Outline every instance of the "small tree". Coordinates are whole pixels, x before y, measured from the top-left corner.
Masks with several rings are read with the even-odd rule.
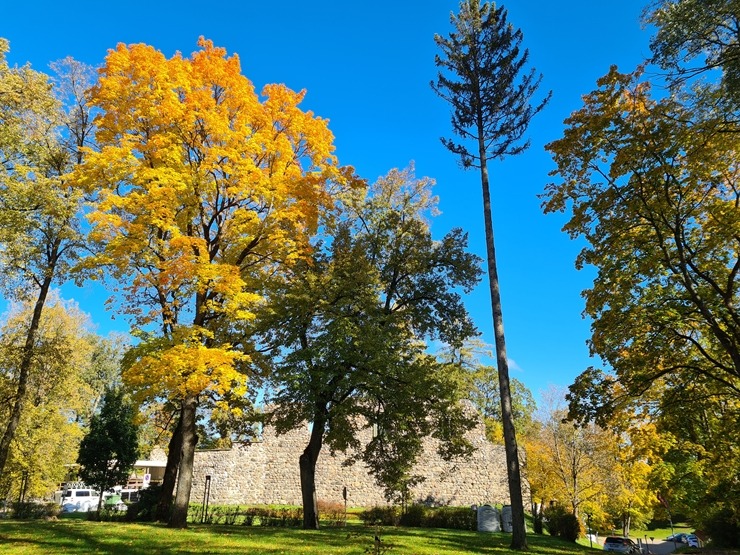
[[[101,493],[98,510],[102,502],[102,493],[116,484],[126,481],[138,455],[138,428],[134,421],[135,412],[133,406],[124,399],[123,392],[120,388],[106,390],[100,413],[93,416],[88,433],[81,442],[78,461],[81,466],[80,476],[87,484],[98,488]]]

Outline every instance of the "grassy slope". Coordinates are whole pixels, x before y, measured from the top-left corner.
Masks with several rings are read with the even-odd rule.
[[[67,520],[54,522],[34,521],[7,521],[0,521],[0,551],[5,555],[21,555],[46,553],[79,555],[91,553],[123,555],[223,555],[239,553],[327,555],[338,554],[361,554],[372,547],[375,530],[358,526],[351,526],[346,529],[307,531],[292,529],[228,526],[193,526],[185,531],[171,530],[161,525],[108,523]],[[380,531],[382,541],[393,546],[388,555],[511,554],[509,547],[510,536],[505,534],[482,534],[455,530],[394,528]],[[544,536],[529,535],[530,554],[573,555],[596,552],[585,547]]]

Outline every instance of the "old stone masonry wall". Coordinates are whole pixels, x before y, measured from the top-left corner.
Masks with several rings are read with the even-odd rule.
[[[307,427],[279,436],[275,435],[273,428],[264,428],[262,441],[237,446],[227,450],[203,450],[196,451],[191,501],[195,503],[203,501],[206,475],[211,475],[209,504],[282,504],[301,505],[301,497],[298,458],[308,442],[309,432]],[[425,449],[414,472],[426,477],[424,481],[413,489],[413,500],[420,502],[457,506],[488,503],[495,504],[509,504],[504,446],[492,445],[485,437],[485,431],[482,424],[467,435],[476,448],[470,459],[445,462],[436,452],[436,440],[426,438]],[[387,504],[382,491],[362,462],[346,467],[342,463],[348,458],[340,453],[333,457],[325,446],[317,462],[317,497],[322,501],[343,503],[342,488],[347,487],[348,507],[367,507]],[[369,432],[363,441],[370,441]]]

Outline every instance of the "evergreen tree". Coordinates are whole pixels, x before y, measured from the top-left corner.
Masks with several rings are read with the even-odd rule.
[[[549,95],[536,106],[530,102],[542,79],[533,69],[527,73],[528,51],[519,49],[524,35],[508,23],[505,7],[477,0],[462,0],[459,15],[451,14],[451,24],[455,30],[447,38],[435,34],[435,40],[442,53],[434,58],[441,70],[436,81],[431,84],[434,91],[451,104],[453,132],[461,138],[461,142],[443,138],[442,142],[453,153],[459,155],[464,168],[479,168],[481,177],[489,278],[505,445],[508,477],[514,527],[511,548],[524,550],[527,546],[518,452],[514,423],[498,276],[496,263],[488,171],[488,161],[522,153],[530,144],[522,139],[532,117],[546,105]]]
[[[134,421],[135,411],[133,406],[124,399],[123,391],[119,388],[106,390],[100,412],[92,417],[89,431],[81,443],[77,462],[82,466],[80,475],[86,484],[96,487],[102,493],[115,485],[126,481],[138,455],[138,428]],[[99,511],[102,500],[102,494],[97,508]]]

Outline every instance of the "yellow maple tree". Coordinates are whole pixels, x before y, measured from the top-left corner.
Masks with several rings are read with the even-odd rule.
[[[239,59],[201,37],[198,50],[187,59],[179,53],[169,58],[148,44],[119,45],[108,53],[91,100],[97,110],[97,150],[89,152],[77,176],[88,189],[97,193],[96,206],[91,215],[91,238],[103,247],[93,263],[109,267],[125,292],[121,307],[139,329],[159,329],[161,333],[156,349],[150,349],[126,369],[124,379],[144,396],[165,395],[180,402],[183,445],[177,496],[171,526],[185,526],[195,439],[195,413],[200,393],[246,387],[246,376],[237,369],[245,354],[216,340],[213,330],[222,325],[237,326],[251,319],[268,276],[309,253],[309,236],[317,229],[321,215],[332,206],[332,186],[351,180],[352,169],[340,167],[333,153],[333,137],[325,120],[298,108],[306,92],[295,92],[282,85],[267,85],[258,96],[252,83],[241,74]]]

